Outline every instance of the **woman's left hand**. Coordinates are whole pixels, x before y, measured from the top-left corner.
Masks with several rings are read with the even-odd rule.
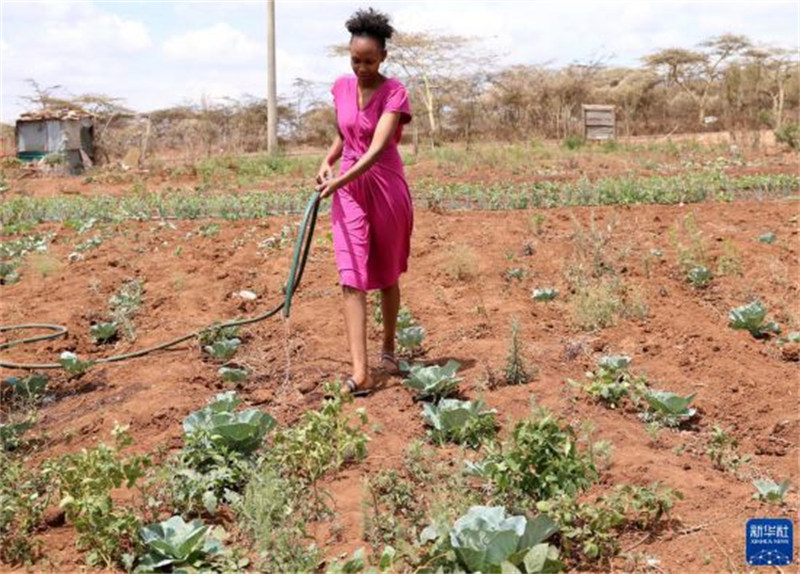
[[[320,194],[321,199],[326,198],[331,195],[336,191],[343,186],[343,183],[339,177],[336,177],[322,182],[315,187],[316,191]]]

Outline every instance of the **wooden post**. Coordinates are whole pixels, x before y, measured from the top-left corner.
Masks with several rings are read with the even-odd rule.
[[[268,64],[268,135],[267,148],[270,155],[277,154],[278,150],[277,125],[277,101],[276,78],[275,15],[275,0],[267,0],[267,6]]]

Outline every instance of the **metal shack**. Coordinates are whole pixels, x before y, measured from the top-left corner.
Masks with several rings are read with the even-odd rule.
[[[94,160],[94,125],[93,118],[90,114],[73,110],[42,110],[40,111],[23,113],[16,122],[15,131],[17,146],[17,157],[24,161],[38,160],[51,154],[62,154],[71,174],[79,174]]]
[[[582,105],[584,132],[584,138],[587,140],[606,140],[615,139],[616,135],[615,124],[615,109],[613,105]]]

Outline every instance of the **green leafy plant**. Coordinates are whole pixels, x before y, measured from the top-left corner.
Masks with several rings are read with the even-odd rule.
[[[409,478],[404,477],[401,471],[394,469],[384,469],[367,479],[367,495],[364,500],[364,526],[365,540],[370,543],[373,553],[377,553],[382,545],[386,545],[406,549],[414,545],[419,533],[426,524],[427,515],[426,500],[419,491],[419,476],[409,473]]]
[[[684,397],[668,391],[651,390],[649,388],[644,394],[644,398],[649,408],[639,416],[646,422],[656,422],[668,427],[677,427],[694,417],[696,414],[696,409],[688,407],[696,395],[694,394]]]
[[[775,138],[778,143],[784,144],[793,150],[800,150],[800,124],[789,122],[781,125],[778,129],[774,130]]]
[[[791,485],[789,479],[785,480],[779,484],[770,479],[757,479],[752,482],[757,491],[753,496],[753,498],[773,504],[782,504],[786,493]]]
[[[578,440],[572,427],[560,424],[557,418],[544,408],[535,408],[529,418],[516,424],[509,440],[499,446],[487,445],[487,455],[482,462],[469,466],[473,472],[488,480],[493,491],[518,502],[533,496],[537,500],[550,498],[561,492],[573,495],[591,485],[598,475],[590,453],[581,452],[578,448]]]
[[[64,370],[72,377],[81,375],[88,371],[95,363],[91,360],[85,361],[80,360],[76,354],[68,351],[63,351],[60,356],[59,362]]]
[[[239,338],[239,327],[235,325],[225,327],[221,327],[219,323],[215,322],[213,325],[202,330],[198,336],[198,341],[201,347],[209,346],[218,341],[233,339]]]
[[[217,371],[221,379],[226,382],[238,383],[247,379],[248,375],[248,371],[244,368],[228,367],[223,366]]]
[[[738,451],[738,440],[716,424],[712,429],[708,444],[706,451],[713,464],[715,469],[731,472],[736,472],[741,465],[749,461],[749,456],[741,456]]]
[[[219,339],[210,344],[203,347],[206,352],[214,358],[218,360],[225,361],[229,360],[236,352],[241,344],[241,340],[237,338],[231,339]]]
[[[0,423],[0,447],[4,453],[16,450],[23,444],[22,435],[34,425],[30,420],[23,420],[25,421]]]
[[[591,380],[583,386],[589,395],[613,409],[619,407],[623,399],[627,396],[637,406],[646,387],[647,382],[644,377],[635,377],[627,370],[630,363],[630,358],[626,356],[616,356],[610,355],[600,358],[596,371],[585,374]]]
[[[115,446],[109,446],[103,443],[92,449],[84,449],[78,453],[67,454],[56,460],[45,462],[44,474],[54,479],[61,497],[60,506],[65,512],[66,520],[73,525],[77,533],[76,545],[79,549],[89,551],[85,559],[89,565],[109,567],[131,562],[136,548],[136,532],[139,526],[138,519],[132,510],[115,506],[111,494],[113,490],[122,487],[133,488],[150,464],[149,457],[137,455],[121,456],[120,451],[133,442],[125,427],[116,426],[113,432]]]
[[[467,445],[475,448],[479,446],[483,440],[494,437],[496,430],[495,409],[487,410],[482,402],[463,401],[443,398],[435,405],[428,403],[423,404],[423,418],[431,428],[430,435],[433,440],[439,444],[449,441]]]
[[[503,276],[506,282],[511,282],[515,280],[520,281],[525,277],[526,273],[525,269],[516,267],[514,268],[510,268],[506,270]]]
[[[405,385],[415,391],[420,399],[434,399],[448,396],[456,390],[461,378],[455,375],[461,364],[456,361],[449,360],[444,366],[434,365],[426,366],[419,364],[409,366],[406,362],[401,362],[401,368],[408,373]]]
[[[139,533],[147,552],[141,557],[135,570],[135,574],[147,574],[157,572],[185,572],[204,571],[213,565],[214,558],[222,552],[223,548],[222,542],[211,534],[211,527],[197,520],[186,523],[181,516],[174,516],[164,521],[146,526],[140,529]]]
[[[422,542],[436,542],[429,554],[439,558],[430,561],[442,571],[454,571],[496,573],[517,573],[536,574],[561,572],[562,565],[558,557],[558,549],[544,542],[558,531],[557,525],[549,517],[541,515],[531,520],[522,515],[509,516],[503,506],[472,506],[465,515],[457,519],[448,531],[442,532],[435,526],[428,527],[421,535]]]
[[[34,373],[22,378],[16,377],[8,377],[3,380],[4,384],[10,388],[13,400],[27,403],[38,400],[44,395],[47,385],[47,375],[40,373]]]
[[[774,232],[767,232],[758,236],[757,240],[762,243],[771,244],[775,242],[776,236]]]
[[[236,398],[233,390],[219,395],[204,408],[191,414],[184,419],[183,426],[186,436],[198,441],[208,442],[215,447],[222,447],[245,454],[250,454],[262,445],[265,435],[277,424],[274,418],[257,409],[250,409],[236,413],[234,409],[242,402]]]
[[[784,337],[779,338],[776,342],[779,345],[783,345],[787,343],[800,343],[800,332],[795,331],[789,333]]]
[[[133,318],[139,311],[142,302],[143,292],[143,281],[140,279],[135,279],[124,282],[120,287],[109,299],[109,305],[112,321],[116,323],[128,340],[135,340],[135,330],[133,322]]]
[[[418,325],[415,325],[397,329],[395,336],[400,352],[411,356],[421,349],[422,343],[425,337],[426,331],[424,327]]]
[[[214,515],[221,503],[235,501],[257,465],[256,451],[264,444],[265,435],[277,424],[273,418],[257,409],[250,409],[239,412],[234,411],[240,403],[233,390],[216,396],[206,407],[187,416],[183,423],[185,446],[165,466],[160,483],[165,483],[165,495],[172,508],[188,513],[204,512]]]
[[[95,343],[104,343],[112,341],[117,335],[117,324],[114,322],[105,322],[90,326],[90,333]]]
[[[281,429],[273,436],[270,457],[271,462],[284,473],[292,476],[306,485],[313,484],[328,472],[340,468],[348,462],[362,460],[366,455],[366,448],[369,438],[363,431],[368,421],[365,410],[359,408],[355,412],[355,421],[351,421],[349,416],[344,413],[343,406],[352,401],[351,395],[342,395],[338,386],[328,383],[325,388],[332,397],[325,401],[321,409],[304,412],[299,422],[292,427]]]
[[[586,562],[593,563],[599,560],[617,555],[621,550],[619,541],[621,533],[630,529],[652,531],[668,516],[676,501],[683,498],[683,493],[656,483],[648,487],[620,485],[604,496],[597,497],[594,501],[580,502],[574,497],[564,494],[536,503],[537,509],[551,517],[558,525],[563,552],[578,564]]]
[[[35,562],[39,556],[42,543],[34,537],[34,533],[44,521],[44,513],[50,503],[53,487],[52,481],[42,473],[28,468],[18,459],[9,457],[4,450],[0,452],[0,525],[0,558],[3,563],[11,565],[25,564],[29,565]]]
[[[709,268],[702,266],[691,267],[687,273],[687,281],[691,283],[694,287],[703,288],[708,286],[712,278],[712,274]]]
[[[0,261],[0,284],[9,285],[17,282],[20,278],[18,270],[19,263],[14,261],[8,262],[4,262]]]
[[[544,302],[548,302],[553,300],[557,297],[559,292],[557,289],[549,287],[542,288],[534,288],[532,294],[532,299],[535,301]]]
[[[764,322],[768,311],[761,301],[756,300],[748,304],[731,309],[728,316],[729,326],[734,329],[747,330],[756,338],[763,338],[767,336],[771,333],[780,333],[780,327],[774,322]]]

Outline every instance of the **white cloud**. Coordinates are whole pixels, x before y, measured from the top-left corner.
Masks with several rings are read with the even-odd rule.
[[[206,64],[219,63],[247,63],[262,58],[266,59],[266,51],[265,42],[259,43],[251,39],[243,32],[226,23],[222,22],[207,28],[190,31],[170,38],[165,41],[163,47],[164,54],[169,58]]]
[[[93,53],[112,54],[116,52],[127,54],[139,52],[151,46],[152,41],[145,25],[141,22],[122,18],[117,15],[96,11],[78,17],[71,17],[67,15],[57,18],[47,18],[40,22],[37,30],[35,26],[31,31],[36,37],[36,41],[31,44],[51,49],[54,57],[61,57],[78,54],[83,55]]]

